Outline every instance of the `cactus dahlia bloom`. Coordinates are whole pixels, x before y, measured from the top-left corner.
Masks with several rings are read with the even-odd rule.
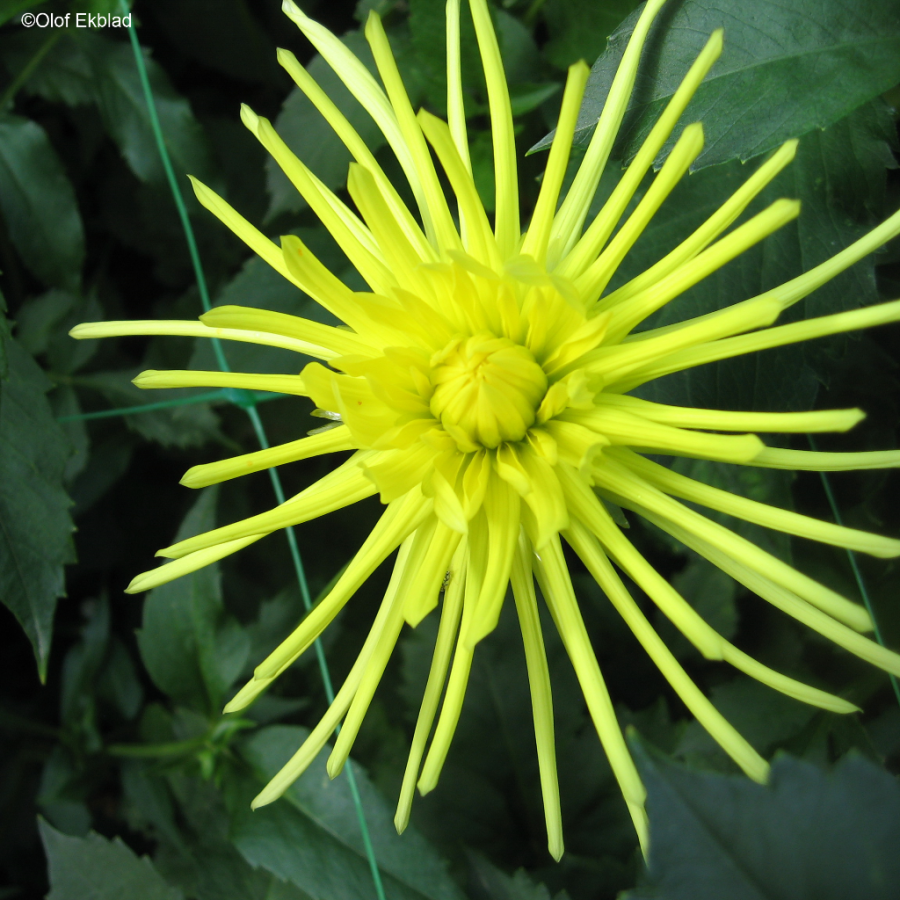
[[[653,379],[708,362],[900,319],[900,301],[774,327],[779,314],[900,231],[900,213],[827,262],[776,289],[677,325],[635,332],[650,314],[799,214],[798,203],[782,199],[726,234],[728,227],[795,154],[796,141],[786,143],[690,237],[639,277],[609,293],[603,293],[622,258],[702,148],[702,126],[688,124],[641,201],[615,232],[627,206],[721,49],[722,32],[714,32],[602,210],[587,224],[588,208],[630,97],[643,41],[663,0],[649,1],[628,46],[585,156],[564,199],[560,195],[588,67],[572,65],[536,208],[522,232],[510,99],[486,0],[470,1],[488,93],[496,175],[496,217],[491,225],[473,184],[461,88],[459,0],[447,3],[448,122],[412,109],[379,18],[372,13],[365,29],[381,84],[338,39],[286,0],[284,9],[379,125],[408,179],[417,207],[411,212],[353,127],[288,51],[279,51],[279,60],[352,152],[348,192],[356,210],[342,202],[286,147],[269,122],[244,107],[242,120],[271,153],[366,281],[371,291],[352,292],[294,236],[274,245],[209,188],[194,182],[199,200],[275,269],[345,323],[341,328],[254,308],[220,307],[191,322],[93,323],[74,329],[77,338],[133,334],[205,336],[285,347],[314,358],[298,376],[189,371],[145,372],[135,380],[141,387],[222,386],[308,396],[337,426],[287,444],[190,469],[182,483],[195,488],[326,452],[354,451],[345,463],[275,509],[185,540],[159,552],[174,561],[137,577],[128,590],[142,592],[224,557],[283,527],[307,521],[378,493],[385,508],[380,520],[326,597],[267,659],[225,709],[243,709],[306,651],[374,570],[396,551],[390,583],[360,655],[324,718],[254,803],[271,803],[301,774],[343,721],[327,766],[334,777],[345,761],[404,623],[414,626],[440,605],[440,626],[395,817],[398,831],[406,826],[416,785],[424,793],[435,787],[458,720],[476,645],[494,629],[510,584],[526,652],[550,853],[558,859],[563,850],[549,678],[534,584],[535,578],[577,674],[587,705],[642,842],[647,838],[644,792],[584,626],[565,561],[563,540],[582,561],[690,711],[749,776],[763,782],[768,764],[699,691],[630,596],[617,569],[629,576],[707,659],[722,660],[778,691],[836,713],[855,709],[849,702],[775,672],[725,640],[645,561],[615,522],[604,499],[643,516],[789,615],[878,667],[900,675],[900,657],[862,635],[873,627],[866,611],[695,510],[696,504],[787,533],[884,557],[900,555],[900,542],[774,508],[697,482],[651,460],[646,454],[684,456],[759,467],[835,470],[900,466],[898,452],[836,454],[769,448],[751,432],[804,433],[847,430],[863,417],[859,410],[763,413],[682,408],[647,402],[628,393]],[[441,189],[439,166],[455,194],[452,204]]]

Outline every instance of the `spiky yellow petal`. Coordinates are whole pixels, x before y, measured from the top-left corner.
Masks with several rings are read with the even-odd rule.
[[[341,720],[344,724],[326,767],[333,777],[345,764],[405,622],[414,628],[439,606],[442,616],[394,821],[399,832],[407,826],[416,785],[423,794],[435,788],[460,717],[477,645],[495,630],[510,583],[522,631],[550,853],[559,859],[563,843],[549,674],[535,579],[570,660],[645,851],[648,839],[643,793],[574,594],[559,538],[564,536],[687,708],[750,777],[765,781],[769,765],[705,698],[652,627],[612,566],[616,564],[707,660],[722,661],[788,697],[840,714],[856,709],[850,702],[768,668],[717,633],[622,533],[624,508],[662,529],[777,608],[849,652],[889,672],[900,674],[900,656],[858,633],[873,627],[867,611],[685,504],[695,504],[796,536],[887,558],[900,555],[900,541],[825,522],[728,493],[657,464],[648,453],[763,467],[818,470],[899,467],[900,451],[842,454],[766,447],[756,433],[846,431],[863,417],[858,409],[787,413],[695,409],[650,402],[628,393],[655,378],[733,356],[900,319],[900,301],[770,328],[781,312],[900,232],[900,213],[815,269],[779,287],[700,316],[637,332],[651,315],[799,214],[799,203],[782,199],[727,232],[797,152],[789,140],[696,230],[652,267],[604,296],[622,262],[704,146],[701,123],[676,132],[681,114],[722,51],[722,31],[714,32],[595,219],[582,229],[630,99],[644,45],[664,0],[649,0],[636,24],[589,145],[565,197],[561,196],[588,71],[582,63],[571,68],[543,181],[530,224],[521,234],[512,107],[487,0],[469,0],[487,89],[496,186],[493,226],[476,191],[467,138],[458,0],[447,0],[447,123],[426,111],[415,112],[378,15],[370,15],[365,31],[381,83],[338,37],[285,0],[285,11],[380,127],[412,190],[419,219],[353,126],[288,50],[278,59],[354,157],[346,180],[351,208],[289,149],[270,123],[244,106],[241,119],[279,164],[371,290],[352,291],[293,234],[278,247],[208,187],[193,181],[199,201],[282,275],[340,321],[338,326],[249,307],[217,306],[195,322],[91,323],[73,329],[75,338],[146,334],[239,340],[293,350],[316,359],[294,375],[148,370],[134,380],[141,387],[221,387],[308,396],[334,427],[276,447],[192,468],[182,482],[194,488],[333,451],[355,451],[334,471],[272,510],[178,542],[159,553],[176,559],[134,579],[128,591],[148,590],[224,557],[283,527],[309,520],[376,494],[387,510],[325,596],[229,702],[226,712],[241,710],[266,690],[318,637],[367,579],[396,551],[390,582],[361,652],[325,716],[252,805],[271,803],[316,758]],[[639,197],[642,182],[673,134],[678,136],[661,169]]]

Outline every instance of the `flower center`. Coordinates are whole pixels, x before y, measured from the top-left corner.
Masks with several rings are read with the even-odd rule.
[[[547,376],[527,349],[504,337],[499,338],[485,332],[472,337],[455,339],[433,359],[430,377],[434,390],[430,403],[431,411],[463,451],[471,452],[481,447],[494,448],[503,442],[521,440],[535,420],[535,414],[547,389]]]

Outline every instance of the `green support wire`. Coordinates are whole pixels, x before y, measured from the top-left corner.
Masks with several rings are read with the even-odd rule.
[[[208,289],[195,238],[183,196],[173,169],[159,121],[141,47],[134,26],[129,26],[129,34],[155,140],[184,232],[203,308],[207,312],[211,307]],[[270,445],[256,407],[258,403],[276,398],[272,395],[233,389],[224,389],[175,400],[63,417],[60,421],[95,419],[134,414],[213,400],[225,400],[245,409],[261,447],[266,450]],[[386,900],[382,881],[352,764],[345,769],[377,898]],[[288,526],[285,531],[303,603],[308,612],[312,609],[312,601],[299,548],[293,528]],[[321,641],[316,640],[314,645],[327,699],[330,705],[334,699],[334,691],[327,662]],[[277,503],[286,502],[278,471],[272,467],[269,472]],[[219,339],[211,339],[219,368],[225,372],[231,371]],[[126,0],[119,0],[123,15],[131,11]]]
[[[59,417],[57,421],[61,423],[127,416],[207,402],[224,401],[234,403],[242,406],[255,405],[279,398],[281,395],[258,392],[242,392],[249,395],[249,400],[235,400],[234,395],[234,389],[219,389],[214,391],[206,392],[182,398],[156,402],[129,407],[119,407],[87,413],[83,413]]]
[[[874,634],[877,643],[883,647],[886,646],[875,615],[870,595],[858,564],[855,552],[847,548],[846,553],[860,594],[866,609],[872,621]],[[843,518],[826,472],[822,471],[820,475],[822,485],[836,524],[843,526]],[[900,704],[900,684],[894,674],[888,673],[889,678],[899,706]],[[809,434],[808,439],[812,451],[817,451],[818,447],[813,437]]]

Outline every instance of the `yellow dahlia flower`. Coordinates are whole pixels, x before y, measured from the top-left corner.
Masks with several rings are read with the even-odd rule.
[[[799,214],[799,203],[783,199],[721,236],[795,153],[796,141],[786,143],[690,237],[639,277],[604,295],[613,273],[667,195],[702,149],[702,127],[688,124],[639,204],[616,231],[630,200],[672,132],[692,95],[720,53],[722,33],[714,32],[602,210],[585,226],[590,204],[627,105],[644,40],[663,0],[650,0],[630,40],[589,146],[563,202],[560,196],[588,67],[572,65],[537,204],[524,233],[520,222],[513,124],[503,64],[485,0],[470,0],[489,100],[496,182],[495,222],[491,225],[473,184],[461,85],[459,0],[447,2],[448,122],[412,108],[378,15],[370,15],[365,31],[382,83],[334,36],[286,0],[284,10],[377,122],[401,165],[417,203],[412,212],[351,125],[288,50],[278,59],[351,151],[348,207],[294,156],[267,121],[244,106],[242,120],[274,157],[371,288],[355,293],[325,268],[296,236],[274,245],[207,186],[194,182],[199,200],[275,269],[346,324],[340,328],[264,310],[229,306],[208,311],[199,322],[112,322],[81,325],[72,332],[78,338],[139,334],[203,336],[273,345],[316,358],[298,376],[189,371],[145,372],[135,380],[142,388],[221,386],[308,396],[337,426],[274,448],[192,468],[182,482],[195,488],[333,451],[355,451],[334,471],[270,511],[185,540],[159,552],[174,561],[135,578],[128,591],[144,591],[227,556],[271,533],[379,494],[385,512],[327,596],[256,670],[253,678],[225,708],[230,712],[247,706],[311,645],[375,569],[397,550],[390,583],[363,648],[327,714],[254,803],[272,802],[301,774],[343,722],[327,765],[330,776],[340,772],[405,622],[413,627],[440,605],[440,627],[394,821],[405,829],[416,785],[423,794],[435,787],[458,721],[476,645],[494,629],[510,584],[524,640],[551,855],[563,853],[550,686],[534,584],[535,578],[578,676],[589,710],[642,842],[646,843],[645,793],[629,753],[581,616],[563,554],[563,539],[578,555],[687,707],[750,778],[765,781],[768,764],[699,691],[630,596],[616,568],[628,575],[707,659],[725,661],[778,691],[833,712],[850,712],[853,704],[773,671],[724,639],[646,562],[619,528],[604,501],[632,510],[675,537],[778,608],[865,660],[900,676],[900,657],[861,635],[873,627],[866,611],[680,501],[723,512],[779,531],[883,557],[900,555],[900,543],[738,497],[678,474],[647,457],[660,454],[787,469],[836,470],[900,466],[898,452],[835,454],[769,448],[751,432],[805,433],[848,430],[863,417],[859,409],[780,414],[667,407],[628,394],[654,378],[717,360],[900,319],[900,301],[770,328],[782,312],[900,231],[900,213],[827,262],[776,289],[677,325],[635,332],[653,312]],[[437,163],[453,189],[454,203],[442,191]]]

